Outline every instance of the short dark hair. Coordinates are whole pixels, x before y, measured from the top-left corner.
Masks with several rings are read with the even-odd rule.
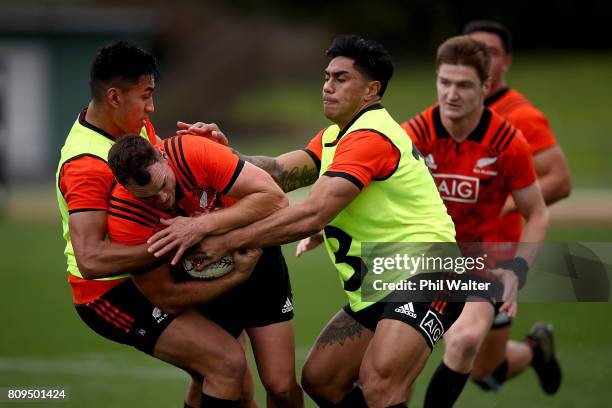
[[[125,186],[130,179],[140,186],[147,185],[151,179],[148,169],[147,168],[160,160],[160,154],[149,141],[140,136],[132,135],[120,136],[116,143],[111,147],[108,157],[108,163],[116,179],[120,184]]]
[[[485,44],[466,35],[450,38],[440,45],[437,51],[436,64],[437,70],[443,64],[460,65],[469,66],[475,69],[480,80],[483,82],[489,78],[490,74],[491,59],[489,50]]]
[[[159,72],[157,62],[154,56],[143,50],[125,41],[119,41],[108,45],[98,50],[92,62],[90,73],[90,85],[91,97],[96,100],[101,100],[106,90],[110,86],[118,86],[124,89],[128,86],[136,84],[142,75],[152,75],[156,82],[159,77]]]
[[[479,31],[491,33],[497,35],[500,39],[502,43],[504,49],[506,53],[512,53],[513,44],[512,43],[512,37],[510,32],[505,26],[498,22],[489,20],[477,20],[469,22],[464,28],[462,33],[466,35]]]
[[[378,95],[382,97],[393,74],[394,68],[391,56],[387,50],[379,43],[373,40],[366,40],[359,36],[355,35],[343,35],[335,38],[330,47],[326,52],[327,56],[332,59],[339,56],[343,56],[354,60],[354,66],[364,75],[373,80],[381,82],[381,88]]]

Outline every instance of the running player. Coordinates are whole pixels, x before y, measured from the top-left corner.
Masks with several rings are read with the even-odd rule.
[[[435,308],[432,302],[414,302],[414,317],[407,316],[397,304],[363,301],[361,294],[363,281],[361,251],[361,242],[454,242],[454,227],[426,167],[402,129],[380,104],[393,71],[390,55],[380,44],[354,36],[337,37],[327,52],[329,59],[322,92],[324,115],[334,123],[317,134],[307,149],[290,152],[275,158],[260,156],[245,158],[268,171],[286,191],[314,184],[307,200],[289,206],[258,222],[223,235],[205,238],[199,249],[214,261],[233,248],[288,243],[324,230],[326,246],[338,272],[349,301],[325,327],[310,352],[302,372],[302,384],[306,392],[321,406],[372,407],[405,407],[406,390],[422,369],[439,336],[453,324],[463,304],[458,301],[445,309]],[[164,243],[152,245],[151,250],[164,253]],[[187,129],[197,133],[198,125]]]
[[[520,131],[482,104],[490,85],[490,53],[485,45],[467,36],[449,38],[437,50],[437,89],[439,105],[428,109],[402,125],[423,155],[456,226],[458,243],[485,243],[496,242],[499,215],[509,195],[513,197],[519,212],[527,220],[519,241],[532,244],[519,247],[515,258],[499,259],[504,255],[493,251],[485,244],[484,250],[497,258],[496,266],[505,290],[515,291],[525,283],[527,271],[537,252],[537,244],[545,240],[548,223],[548,214],[537,182],[529,148]],[[496,311],[496,300],[489,298],[490,302],[467,302],[461,315],[451,330],[445,334],[445,352],[443,360],[431,380],[425,399],[425,407],[449,407],[454,404],[474,366],[476,355],[490,328]],[[503,361],[503,351],[495,360],[479,361],[481,375],[491,375]],[[504,305],[499,309],[512,317],[516,314],[516,302],[511,307]],[[505,350],[505,338],[497,347]]]
[[[571,189],[569,169],[561,147],[557,144],[547,119],[527,98],[515,89],[507,86],[505,76],[512,64],[512,37],[508,29],[498,22],[490,21],[472,21],[465,26],[464,33],[487,45],[491,53],[491,87],[486,96],[484,104],[507,120],[514,126],[521,130],[529,145],[533,158],[539,184],[546,204],[550,205],[568,196]],[[522,371],[531,364],[536,371],[544,391],[549,394],[554,394],[560,386],[560,372],[554,356],[554,348],[552,326],[540,323],[536,323],[523,342],[511,341],[507,342],[506,359],[507,370],[500,368],[496,376],[483,379],[473,371],[474,378],[481,378],[477,383],[485,389],[498,389],[503,381]],[[502,212],[503,217],[500,221],[497,240],[501,242],[515,242],[519,239],[522,228],[522,220],[511,197],[509,197]],[[496,318],[493,327],[477,359],[489,360],[487,343],[491,337],[509,337],[512,321],[503,314],[499,314]],[[499,342],[491,338],[492,343]]]
[[[255,166],[240,159],[227,148],[201,137],[179,136],[167,139],[154,147],[138,136],[127,136],[118,141],[109,152],[109,164],[118,182],[126,187],[136,199],[161,210],[173,211],[177,205],[183,215],[161,223],[168,227],[154,235],[167,239],[175,239],[188,248],[207,235],[220,233],[251,223],[268,215],[287,204],[287,198],[268,174]],[[267,391],[269,406],[302,407],[302,394],[295,377],[294,339],[292,322],[293,312],[292,297],[288,271],[279,246],[265,248],[252,276],[243,284],[197,309],[237,337],[245,328],[252,344],[262,382]],[[166,304],[167,296],[157,289],[157,279],[148,279],[148,287],[139,286],[154,304]],[[180,258],[183,252],[181,247],[173,258]],[[111,206],[118,204],[115,199],[111,196]]]

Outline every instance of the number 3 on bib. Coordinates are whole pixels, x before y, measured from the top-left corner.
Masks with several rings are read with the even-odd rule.
[[[352,242],[352,237],[342,230],[334,226],[329,226],[329,225],[324,228],[324,232],[327,239],[336,239],[339,245],[338,250],[334,252],[336,264],[346,264],[352,269],[352,273],[348,279],[344,281],[344,290],[351,292],[357,291],[360,288],[366,272],[367,271],[366,266],[362,259],[358,257],[348,255]]]

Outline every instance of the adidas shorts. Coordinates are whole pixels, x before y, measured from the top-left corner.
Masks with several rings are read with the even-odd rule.
[[[263,253],[250,278],[242,284],[217,298],[198,307],[200,312],[214,321],[234,336],[238,336],[245,328],[260,327],[293,319],[293,299],[288,270],[280,246],[263,248]]]
[[[457,319],[463,308],[464,302],[445,302],[441,301],[433,302],[387,302],[381,301],[357,312],[352,311],[348,304],[343,307],[343,310],[363,326],[375,332],[378,321],[385,319],[389,319],[401,321],[409,325],[418,331],[425,339],[430,348],[433,349],[436,344]]]
[[[132,346],[148,354],[153,354],[155,344],[162,333],[175,318],[175,316],[168,315],[155,306],[138,290],[132,280],[128,280],[114,287],[93,301],[85,304],[75,304],[76,310],[80,317],[90,328],[103,337],[116,342]]]

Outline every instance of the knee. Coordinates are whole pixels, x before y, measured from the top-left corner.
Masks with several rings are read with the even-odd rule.
[[[302,369],[301,378],[301,385],[303,389],[309,396],[314,397],[319,397],[324,384],[323,377],[322,373],[317,369],[316,365],[307,360]]]
[[[393,391],[392,373],[390,371],[374,365],[369,365],[369,366],[361,368],[359,376],[363,394],[366,401],[370,404],[390,395]]]
[[[262,382],[268,396],[275,401],[289,401],[295,393],[298,387],[297,383],[294,377],[291,376],[275,375],[270,378],[262,379]]]
[[[346,391],[341,388],[334,379],[334,377],[329,375],[326,371],[322,370],[319,366],[311,361],[307,360],[302,370],[301,381],[302,390],[315,401],[317,401],[318,405],[323,406],[323,402],[333,403],[342,400]]]
[[[481,340],[480,336],[477,333],[466,331],[460,333],[456,333],[451,337],[445,339],[445,347],[447,352],[462,360],[467,359],[472,359],[476,356]]]

